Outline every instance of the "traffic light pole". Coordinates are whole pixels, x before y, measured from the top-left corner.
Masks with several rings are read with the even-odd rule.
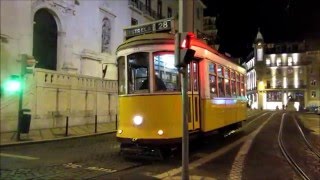
[[[21,132],[22,114],[21,110],[22,112],[23,99],[24,83],[24,76],[25,72],[26,60],[24,56],[22,56],[21,63],[20,78],[21,88],[19,92],[19,99],[18,112],[17,135],[17,141],[19,141],[21,140],[20,136]]]
[[[181,78],[182,80],[182,91],[181,89],[182,97],[182,118],[183,116],[182,123],[183,128],[182,137],[182,177],[180,177],[184,180],[189,180],[189,141],[188,120],[188,97],[187,93],[188,89],[188,66],[186,65],[181,67],[180,72],[182,76]],[[193,32],[193,0],[183,0],[179,1],[179,33],[186,32]],[[176,43],[180,41],[176,41],[175,48],[176,51],[180,51],[180,44]],[[181,58],[180,53],[176,53],[178,54],[176,58]]]

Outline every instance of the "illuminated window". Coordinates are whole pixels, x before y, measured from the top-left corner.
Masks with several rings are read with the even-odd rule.
[[[218,78],[218,85],[219,97],[224,97],[225,96],[224,89],[224,82],[223,78],[219,77]]]
[[[292,66],[292,60],[293,62],[292,58],[293,57],[288,57],[288,66]]]
[[[263,59],[263,49],[261,47],[257,49],[257,61],[262,61]]]
[[[277,58],[277,66],[280,66],[281,64],[281,58]]]
[[[210,98],[217,97],[216,81],[216,76],[211,74],[209,74],[209,80],[210,94]]]
[[[311,91],[311,97],[314,98],[316,97],[316,91]]]
[[[180,89],[179,78],[179,74],[177,69],[174,65],[174,55],[173,53],[163,52],[158,52],[154,54],[154,68],[155,74],[153,79],[154,85],[154,90],[157,91],[179,91]],[[195,78],[195,82],[197,83],[197,78]]]
[[[270,59],[267,59],[266,61],[266,65],[270,65],[271,61],[270,63]]]
[[[267,100],[268,102],[273,101],[282,101],[282,92],[280,91],[271,91],[267,92]]]
[[[209,63],[209,84],[210,98],[216,97],[218,96],[217,91],[217,86],[216,71],[215,67],[216,67],[214,63]]]

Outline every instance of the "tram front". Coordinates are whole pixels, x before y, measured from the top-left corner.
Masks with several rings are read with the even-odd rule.
[[[123,147],[132,145],[145,146],[156,146],[178,142],[181,137],[182,132],[181,127],[182,122],[180,80],[178,71],[174,64],[174,51],[173,36],[166,34],[151,34],[130,40],[130,44],[124,42],[125,46],[120,46],[117,53],[118,57],[118,65],[119,95],[118,99],[119,103],[119,117],[117,137]]]

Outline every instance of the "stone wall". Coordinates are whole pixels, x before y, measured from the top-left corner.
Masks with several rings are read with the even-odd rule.
[[[111,80],[102,80],[101,78],[97,78],[86,76],[76,75],[41,69],[37,69],[33,75],[27,75],[25,80],[26,84],[23,99],[23,108],[31,109],[32,120],[30,128],[35,129],[57,127],[64,127],[66,117],[69,116],[69,126],[88,124],[91,124],[95,122],[95,115],[97,115],[98,122],[108,122],[116,120],[117,110],[117,81]],[[5,95],[1,99],[1,132],[14,131],[17,129],[18,103],[18,95]]]

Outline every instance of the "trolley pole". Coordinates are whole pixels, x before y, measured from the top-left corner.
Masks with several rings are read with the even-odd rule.
[[[183,128],[182,137],[182,180],[189,180],[189,142],[188,121],[188,97],[187,93],[188,89],[188,76],[187,65],[181,67],[180,72],[182,76],[181,79],[182,85],[181,89],[182,97],[182,126]],[[193,32],[193,0],[180,0],[179,3],[179,33],[186,32]],[[176,43],[180,41],[174,41],[176,42],[175,47],[175,51],[180,51],[180,44]],[[176,58],[180,59],[181,57],[179,52]]]

